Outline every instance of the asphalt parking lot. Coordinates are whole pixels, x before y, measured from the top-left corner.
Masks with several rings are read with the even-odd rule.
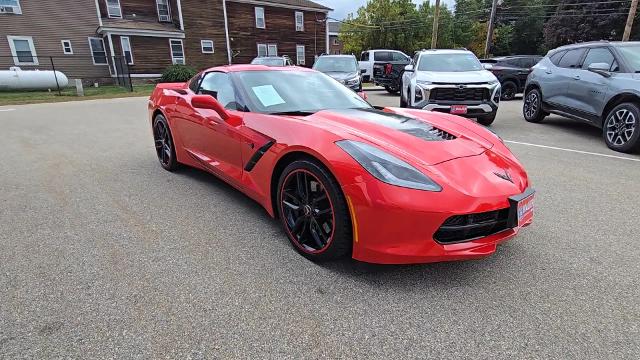
[[[373,266],[348,260],[316,266],[293,251],[278,225],[258,205],[209,174],[186,168],[174,174],[162,170],[156,160],[143,97],[126,99],[0,107],[0,358],[310,358],[639,359],[640,353],[640,156],[616,153],[607,149],[598,129],[554,116],[541,124],[527,124],[520,115],[521,101],[503,103],[493,129],[504,139],[526,167],[538,192],[535,223],[489,258],[477,261],[407,266]],[[398,97],[371,91],[369,100],[376,105],[398,105]]]

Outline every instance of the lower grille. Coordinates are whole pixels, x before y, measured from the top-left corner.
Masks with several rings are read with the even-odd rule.
[[[448,218],[435,234],[434,237],[437,242],[445,244],[450,243],[454,243],[468,241],[477,238],[489,236],[508,229],[509,208],[495,211],[465,215],[458,215]]]
[[[430,100],[439,101],[482,101],[489,100],[489,89],[485,88],[477,88],[465,87],[463,88],[435,88],[431,90],[430,95]]]

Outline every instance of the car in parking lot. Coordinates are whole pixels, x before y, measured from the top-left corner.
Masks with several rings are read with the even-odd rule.
[[[632,152],[640,149],[640,42],[618,42],[598,41],[564,46],[551,51],[534,68],[527,81],[523,106],[523,114],[526,121],[540,123],[550,112],[591,124],[602,129],[604,141],[611,149],[622,152]]]
[[[410,61],[411,58],[403,52],[397,50],[381,49],[374,50],[369,50],[362,52],[360,57],[359,66],[362,72],[364,82],[370,82],[373,78],[374,63],[379,62]]]
[[[499,105],[501,88],[498,79],[490,72],[486,70],[474,54],[470,50],[455,50],[424,50],[416,52],[411,65],[407,65],[402,77],[400,97],[400,106],[449,113],[477,119],[478,123],[489,126],[495,119]]]
[[[522,93],[528,76],[533,66],[541,60],[543,56],[533,55],[519,55],[517,56],[503,56],[480,60],[483,64],[485,68],[493,73],[501,83],[501,99],[506,101],[513,100],[517,93]]]
[[[473,259],[490,255],[496,251],[497,245],[512,238],[533,221],[534,193],[524,168],[498,136],[481,126],[456,116],[425,111],[394,108],[376,109],[356,94],[324,74],[306,68],[251,65],[232,65],[205,70],[186,83],[159,84],[151,96],[148,109],[158,160],[164,169],[172,171],[182,164],[207,171],[219,177],[261,204],[271,216],[279,218],[285,233],[295,249],[308,258],[318,261],[348,256],[361,261],[377,263],[418,263]]]
[[[260,57],[257,57],[252,60],[251,64],[257,65],[276,66],[292,66],[293,64],[291,60],[288,56],[264,56]]]
[[[313,66],[314,70],[324,73],[357,92],[362,91],[362,81],[361,72],[358,66],[358,61],[354,55],[321,55],[315,62]]]

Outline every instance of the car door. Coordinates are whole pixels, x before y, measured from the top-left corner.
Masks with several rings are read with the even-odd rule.
[[[569,94],[575,101],[576,108],[587,113],[587,115],[591,121],[596,119],[604,107],[605,95],[609,86],[610,79],[602,75],[592,72],[588,70],[589,65],[595,63],[605,63],[609,65],[610,70],[615,62],[614,54],[606,47],[596,47],[588,50],[581,67],[569,88]]]
[[[567,51],[558,62],[558,66],[551,70],[547,69],[548,78],[547,91],[543,90],[543,96],[547,102],[551,103],[561,110],[577,109],[577,101],[569,95],[569,90],[570,86],[575,79],[579,78],[580,66],[583,57],[586,50],[584,47]]]
[[[531,70],[532,65],[533,66],[531,58],[515,58],[516,67],[515,65],[516,71],[516,75],[518,82],[519,88],[522,88],[526,82],[528,76]]]
[[[359,67],[361,70],[365,70],[363,74],[366,78],[368,81],[372,74],[372,70],[371,53],[370,51],[365,51],[361,53],[361,58],[359,62]]]
[[[194,139],[191,154],[199,162],[209,170],[230,181],[237,184],[241,181],[243,164],[241,150],[244,139],[239,130],[242,124],[223,120],[215,111],[207,109],[193,109],[190,122],[192,127],[189,133]],[[242,119],[243,112],[235,111],[241,107],[238,102],[236,91],[229,74],[221,72],[210,72],[205,74],[201,82],[197,93],[203,95],[210,95],[217,99],[231,114],[235,115],[234,120]]]

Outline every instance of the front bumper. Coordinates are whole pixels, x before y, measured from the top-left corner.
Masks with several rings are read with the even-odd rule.
[[[444,243],[436,240],[437,234],[450,217],[461,215],[478,214],[496,211],[510,211],[512,205],[509,198],[527,192],[528,181],[500,184],[502,180],[496,177],[495,184],[473,194],[459,192],[446,185],[441,192],[432,192],[415,190],[389,185],[376,180],[371,180],[342,187],[351,211],[353,230],[353,258],[359,261],[383,264],[408,264],[466,260],[482,258],[495,253],[498,245],[516,236],[522,228],[528,226],[531,220],[520,226],[511,222],[506,226],[484,235],[462,241]],[[475,161],[473,157],[465,160],[444,163],[442,170],[455,172],[454,168],[464,167]]]
[[[457,115],[469,117],[488,115],[496,112],[498,108],[501,94],[501,87],[499,83],[493,84],[472,84],[468,85],[446,84],[425,84],[417,83],[411,96],[411,108],[450,113],[453,105],[465,105],[467,108],[467,113]],[[434,99],[432,95],[435,89],[445,89],[449,90],[456,89],[486,89],[489,95],[486,99],[467,99],[457,100],[453,98],[449,99]]]

